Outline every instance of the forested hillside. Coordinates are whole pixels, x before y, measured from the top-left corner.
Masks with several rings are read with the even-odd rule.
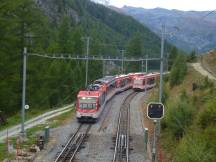
[[[0,68],[0,110],[6,114],[11,115],[18,112],[21,106],[22,56],[23,48],[27,47],[29,53],[37,52],[38,53],[69,53],[72,55],[85,55],[85,41],[82,40],[82,37],[91,36],[90,45],[90,55],[120,55],[119,49],[127,49],[127,56],[133,56],[158,55],[160,51],[160,39],[149,30],[130,17],[119,14],[105,7],[86,0],[16,0],[5,0],[0,3]],[[30,110],[37,109],[42,109],[49,108],[72,102],[78,90],[84,86],[85,74],[85,62],[80,61],[56,60],[41,58],[34,56],[28,56],[27,81],[27,102],[30,106]],[[89,67],[89,81],[102,76],[102,63],[91,61]]]

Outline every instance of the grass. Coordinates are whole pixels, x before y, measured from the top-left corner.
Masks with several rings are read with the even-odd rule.
[[[20,147],[25,150],[28,150],[29,147],[36,143],[37,135],[42,131],[44,131],[45,127],[48,126],[51,128],[55,128],[60,126],[68,122],[74,114],[75,113],[75,109],[71,109],[70,111],[62,114],[58,116],[48,120],[46,123],[47,124],[41,124],[32,128],[26,130],[27,138],[21,145],[20,143]],[[15,153],[13,154],[8,154],[7,151],[6,145],[5,143],[1,143],[0,146],[0,161],[2,161],[6,158],[10,159],[14,159],[15,157]],[[12,141],[14,148],[16,147],[16,138],[12,137],[14,138],[9,139]]]
[[[178,100],[183,90],[192,98],[192,96],[199,96],[204,95],[205,97],[205,93],[209,93],[202,90],[198,90],[195,92],[192,91],[192,83],[197,83],[195,84],[199,85],[203,82],[204,78],[203,76],[202,76],[196,71],[191,67],[188,67],[188,71],[186,76],[182,83],[180,85],[176,86],[171,89],[169,85],[169,82],[164,82],[164,94],[167,93],[168,95],[165,106],[165,117],[166,115],[167,109],[174,103]],[[160,139],[160,144],[162,145],[163,151],[161,152],[166,155],[165,159],[167,160],[165,161],[172,161],[172,157],[175,150],[175,148],[178,144],[179,141],[174,139],[173,138],[170,131],[166,129],[162,131],[161,130]],[[148,100],[148,102],[151,102],[158,101],[158,93],[159,95],[158,89],[154,88],[149,95]],[[151,121],[146,120],[145,123],[149,125],[150,126],[152,126]],[[200,101],[195,105],[201,105]]]
[[[202,65],[203,67],[204,65],[204,68],[211,72],[215,77],[216,75],[216,50],[210,52],[209,53],[202,56],[201,55],[201,60],[200,58]]]
[[[205,78],[196,71],[191,67],[188,67],[188,71],[186,76],[182,83],[182,84],[179,85],[172,88],[171,89],[168,82],[165,84],[166,90],[168,94],[168,97],[166,101],[165,108],[165,117],[166,115],[166,111],[170,111],[168,110],[173,108],[172,107],[171,105],[173,105],[179,101],[181,95],[184,90],[188,96],[188,100],[193,104],[194,111],[192,124],[188,127],[186,134],[189,132],[195,132],[196,128],[198,128],[197,123],[197,119],[198,115],[203,108],[204,110],[204,105],[207,97],[209,96],[210,92],[209,88],[207,89],[198,88],[196,91],[192,91],[192,83],[196,83],[199,86],[203,85],[204,81]],[[169,132],[169,129],[164,128],[161,132],[160,140],[163,148],[163,152],[165,153],[165,161],[172,161],[172,157],[175,153],[177,147],[182,140],[173,138],[173,136],[171,132]],[[184,139],[184,138],[185,137],[181,138]]]
[[[0,125],[0,131],[4,130],[5,129],[9,128],[18,124],[21,122],[21,115],[22,114],[18,113],[12,116],[7,118],[7,124],[3,125]],[[50,111],[54,110],[56,109],[29,109],[31,110],[26,110],[25,115],[25,119],[26,121],[38,116],[42,114]]]

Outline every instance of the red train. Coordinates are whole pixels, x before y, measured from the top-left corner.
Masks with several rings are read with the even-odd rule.
[[[159,73],[149,73],[143,76],[135,76],[134,79],[133,83],[133,87],[132,87],[134,91],[142,91],[152,88],[156,86],[156,80],[159,76]]]
[[[77,96],[76,109],[76,116],[78,121],[81,122],[90,122],[90,121],[94,122],[98,120],[107,102],[108,101],[116,94],[120,92],[124,91],[133,87],[134,79],[138,77],[143,77],[147,76],[146,74],[142,73],[131,73],[127,75],[111,76],[107,76],[103,78],[99,79],[95,81],[86,88],[88,89],[79,92]],[[151,76],[154,77],[154,75]]]

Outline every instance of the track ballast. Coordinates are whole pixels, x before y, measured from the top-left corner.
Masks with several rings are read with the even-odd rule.
[[[123,104],[120,109],[118,121],[117,131],[115,141],[115,149],[112,162],[129,162],[129,147],[130,129],[130,103],[131,101],[137,93],[138,92],[133,92],[125,99]]]
[[[83,142],[84,142],[88,135],[88,133],[91,127],[91,124],[80,124],[76,131],[71,137],[63,149],[54,162],[72,162],[74,159],[76,154],[80,148]]]

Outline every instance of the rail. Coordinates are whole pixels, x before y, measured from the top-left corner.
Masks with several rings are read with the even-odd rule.
[[[87,126],[82,132],[81,129],[84,125],[85,124],[80,124],[76,131],[71,137],[63,149],[54,162],[72,162],[74,160],[75,156],[79,149],[82,144],[86,138],[91,127],[91,125],[87,125]]]
[[[130,101],[134,98],[137,93],[138,92],[132,92],[131,94],[127,96],[123,103],[123,104],[120,109],[118,120],[118,123],[116,136],[115,145],[115,149],[112,162],[120,161],[120,162],[124,161],[129,162],[129,144],[130,126]]]

